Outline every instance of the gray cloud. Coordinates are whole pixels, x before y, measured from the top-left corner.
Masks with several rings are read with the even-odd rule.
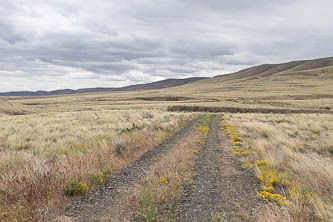
[[[63,88],[104,87],[114,87],[160,80],[167,78],[179,78],[195,76],[212,76],[227,73],[257,64],[282,62],[290,60],[332,56],[333,48],[331,41],[333,37],[333,16],[331,12],[333,4],[330,0],[311,1],[307,0],[278,0],[274,1],[260,0],[256,1],[240,0],[231,1],[221,0],[159,0],[151,1],[145,0],[111,1],[105,0],[84,2],[77,0],[18,0],[10,1],[0,0],[0,91],[25,90],[50,90]]]

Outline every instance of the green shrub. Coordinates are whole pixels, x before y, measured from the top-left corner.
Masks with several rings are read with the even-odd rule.
[[[64,187],[64,191],[65,195],[70,196],[76,196],[86,192],[88,189],[87,185],[86,184],[81,182],[80,180],[76,179],[71,179],[66,183]]]
[[[15,147],[15,150],[18,151],[27,150],[31,148],[32,147],[28,144],[24,144],[26,145],[20,145]]]
[[[328,152],[333,155],[333,144],[332,146],[328,146]]]
[[[106,165],[108,166],[104,166],[101,170],[101,172],[105,175],[110,175],[112,173],[112,169],[110,165]]]
[[[141,216],[142,216],[144,221],[147,222],[153,222],[157,221],[157,208],[155,205],[154,201],[154,197],[150,190],[146,189],[141,194],[140,200],[141,210]]]
[[[313,134],[320,135],[321,131],[319,128],[311,128],[311,131]]]
[[[126,143],[122,137],[118,136],[119,137],[114,137],[112,143],[115,151],[117,155],[120,155],[126,152],[127,151],[127,147]]]
[[[94,173],[89,173],[87,177],[89,183],[94,183],[92,184],[97,183],[98,183],[101,177],[100,174]]]

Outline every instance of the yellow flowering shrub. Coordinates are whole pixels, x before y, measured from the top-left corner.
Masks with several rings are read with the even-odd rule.
[[[83,183],[80,183],[80,184],[82,191],[83,192],[84,192],[88,191],[88,187],[87,184]]]
[[[283,196],[279,194],[273,194],[267,191],[261,191],[263,192],[259,192],[258,191],[257,196],[260,198],[276,202],[277,203],[282,203],[286,201],[286,197]]]
[[[266,160],[257,160],[255,161],[256,165],[260,166],[263,165],[267,165],[268,163],[268,161]]]
[[[238,141],[234,141],[236,142],[232,142],[232,144],[233,146],[237,146],[242,144],[242,142]]]
[[[290,195],[292,198],[296,196],[296,186],[293,186],[289,188],[288,191]]]
[[[205,126],[196,126],[195,129],[199,131],[201,131],[208,132],[209,130],[209,128]]]
[[[70,196],[76,196],[86,192],[87,190],[88,192],[88,188],[87,184],[84,183],[79,181],[78,179],[72,179],[67,182],[64,187],[64,191],[65,195]]]
[[[236,156],[245,156],[249,154],[249,152],[247,151],[233,151],[232,154]]]
[[[247,159],[243,160],[241,160],[242,164],[241,163],[241,167],[245,169],[248,168],[253,167],[253,164]]]
[[[89,173],[87,177],[87,179],[90,185],[91,184],[95,184],[99,182],[101,183],[105,181],[104,180],[105,174],[103,173]]]
[[[223,126],[227,134],[231,141],[233,151],[232,152],[233,155],[238,156],[245,156],[249,155],[249,151],[245,149],[245,147],[243,141],[239,135],[233,130],[230,124],[225,123]]]
[[[210,120],[210,116],[208,115],[207,114],[204,118],[203,122],[200,123],[200,125],[196,125],[195,128],[197,132],[205,134],[205,133],[209,132],[209,129],[208,124]]]
[[[159,183],[168,184],[168,181],[165,177],[161,176],[159,180],[161,182]]]

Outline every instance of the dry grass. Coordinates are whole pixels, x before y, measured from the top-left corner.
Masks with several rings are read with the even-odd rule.
[[[129,163],[143,152],[164,139],[176,129],[180,115],[164,112],[167,106],[178,105],[220,106],[229,107],[258,108],[311,109],[333,110],[333,66],[300,70],[292,69],[267,75],[256,75],[243,78],[223,77],[206,80],[187,85],[159,90],[147,90],[132,92],[98,93],[45,97],[30,97],[0,98],[0,190],[1,194],[0,207],[1,212],[0,217],[13,218],[24,218],[31,215],[35,221],[40,217],[49,216],[62,207],[67,198],[63,196],[62,188],[65,182],[72,177],[80,177],[84,181],[89,173],[98,173],[110,167],[115,171]],[[321,198],[311,200],[313,204],[310,212],[314,212],[324,219],[332,200],[332,172],[333,138],[332,117],[328,115],[265,115],[235,114],[229,117],[232,125],[236,127],[254,150],[252,159],[267,159],[274,168],[284,170],[291,174],[295,180],[312,189]],[[301,213],[306,214],[300,207],[294,204],[294,212],[287,209],[292,218]],[[162,98],[175,96],[179,98],[184,97],[183,101],[166,101]],[[152,119],[146,112],[154,114]],[[115,146],[120,152],[116,153]]]
[[[248,146],[253,152],[249,158],[253,160],[267,160],[271,168],[277,170],[277,174],[284,175],[277,186],[280,192],[287,194],[289,201],[285,206],[268,210],[266,208],[259,218],[260,221],[333,221],[333,157],[331,140],[333,142],[333,117],[330,115],[291,115],[229,114],[227,117],[240,134],[241,137],[245,139]],[[289,193],[287,192],[294,185],[294,192]]]
[[[11,150],[30,150],[36,153],[42,153],[46,152],[50,154],[54,153],[61,154],[67,154],[71,152],[81,151],[97,147],[88,144],[89,142],[97,138],[112,137],[122,131],[126,132],[147,126],[156,127],[164,127],[174,120],[175,114],[159,112],[150,112],[151,117],[145,116],[147,112],[135,111],[95,111],[51,113],[34,114],[30,115],[1,117],[1,127],[0,138],[2,150],[10,149]]]
[[[168,106],[177,105],[192,105],[218,107],[220,106],[227,107],[279,109],[333,110],[333,65],[330,66],[317,66],[322,68],[308,67],[301,71],[290,68],[280,70],[272,68],[271,72],[266,73],[255,67],[249,72],[245,70],[241,71],[242,75],[237,74],[218,77],[180,86],[157,90],[149,90],[122,92],[102,93],[93,93],[47,97],[26,97],[0,98],[0,116],[7,115],[13,115],[19,111],[19,113],[31,113],[69,111],[67,112],[80,111],[117,110],[140,109],[145,108],[164,109]]]
[[[0,207],[1,211],[0,220],[10,221],[21,220],[35,221],[46,220],[53,217],[62,209],[69,198],[64,195],[64,186],[70,179],[78,179],[92,187],[98,182],[89,180],[89,175],[100,175],[113,173],[130,164],[144,152],[165,140],[182,126],[185,115],[173,114],[157,111],[135,111],[121,112],[103,110],[99,111],[46,113],[18,116],[1,116],[0,147],[0,188],[1,198]],[[117,147],[119,139],[123,142],[123,150],[117,152]]]

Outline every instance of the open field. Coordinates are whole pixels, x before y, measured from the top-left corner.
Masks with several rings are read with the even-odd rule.
[[[61,110],[50,112],[41,110],[24,115],[2,115],[1,120],[1,200],[2,220],[13,221],[27,219],[31,221],[49,220],[58,217],[57,221],[72,221],[67,217],[60,217],[64,209],[73,198],[65,194],[66,184],[74,179],[78,179],[82,184],[86,184],[90,192],[94,193],[95,187],[109,186],[109,178],[114,178],[121,170],[131,166],[146,151],[166,140],[183,126],[185,121],[194,118],[191,113],[166,112],[162,106],[158,109],[144,104],[140,108],[125,110],[118,106],[118,110],[110,110],[92,106],[93,111],[73,111]],[[214,169],[212,178],[219,183],[221,197],[211,207],[202,211],[212,215],[217,220],[236,221],[242,218],[251,221],[332,221],[333,153],[333,118],[331,114],[277,114],[225,113],[219,127],[226,123],[230,124],[235,132],[242,138],[243,154],[235,153],[232,138],[229,146],[223,130],[221,134],[221,160],[215,163],[222,170],[218,175]],[[187,134],[173,146],[171,151],[153,164],[146,172],[146,177],[141,180],[134,180],[135,184],[129,184],[109,210],[93,217],[105,221],[129,221],[143,217],[147,214],[159,221],[166,221],[171,217],[179,219],[183,210],[174,206],[185,201],[188,196],[182,197],[183,192],[192,193],[187,187],[200,182],[200,167],[197,172],[192,170],[197,157],[204,155],[206,137],[198,130],[199,134]],[[287,201],[279,203],[268,199],[249,205],[247,196],[261,192],[260,177],[265,175],[255,161],[265,161],[275,175],[271,193],[281,194]],[[227,208],[222,207],[237,201],[238,205]],[[245,187],[248,181],[255,185]],[[168,182],[164,184],[161,178],[165,178]],[[169,165],[170,161],[180,165]],[[156,212],[148,207],[156,207]],[[111,214],[116,209],[119,214]],[[98,205],[104,202],[99,198]],[[207,122],[201,128],[208,127]],[[241,209],[253,209],[248,212]],[[235,199],[237,195],[243,197]],[[227,197],[238,192],[239,194]]]
[[[164,141],[178,130],[183,124],[187,115],[153,111],[139,111],[119,112],[106,110],[102,111],[64,112],[42,113],[27,115],[1,117],[0,146],[0,168],[1,174],[0,178],[1,208],[5,213],[0,215],[1,220],[11,220],[29,218],[34,221],[44,218],[52,218],[54,214],[62,208],[68,199],[64,193],[64,187],[70,180],[77,179],[91,187],[98,183],[106,176],[111,175],[136,160],[141,154]],[[24,209],[17,212],[18,207]]]
[[[0,97],[0,221],[53,221],[70,221],[83,215],[89,215],[90,221],[168,221],[171,217],[176,221],[188,221],[183,215],[193,215],[193,221],[203,215],[207,221],[318,221],[329,222],[333,220],[333,143],[333,97],[332,58],[313,62],[291,63],[279,65],[265,65],[244,70],[231,75],[221,76],[181,86],[163,89],[105,93],[92,93],[46,97]],[[228,107],[236,112],[244,110],[249,113],[229,113],[220,107]],[[212,111],[223,112],[212,115],[202,112],[193,115],[192,111]],[[173,112],[167,111],[170,106],[184,107]],[[204,201],[210,204],[203,206],[200,202],[208,196],[213,198]],[[266,111],[272,114],[250,113],[254,110]]]

